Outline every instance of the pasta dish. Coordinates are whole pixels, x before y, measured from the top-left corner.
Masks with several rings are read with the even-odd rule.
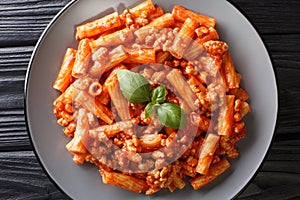
[[[247,93],[240,85],[242,75],[236,71],[227,43],[220,40],[216,27],[216,19],[194,12],[178,5],[174,6],[172,12],[168,13],[150,0],[146,0],[135,7],[126,9],[121,13],[115,12],[76,27],[75,38],[79,45],[75,48],[67,48],[53,88],[61,93],[53,103],[55,116],[65,135],[71,139],[65,148],[71,153],[76,164],[92,163],[98,167],[103,183],[120,187],[133,192],[151,195],[165,188],[172,192],[177,189],[182,189],[187,185],[186,179],[196,191],[213,181],[230,167],[229,159],[238,158],[238,152],[235,143],[246,136],[244,117],[250,112]]]

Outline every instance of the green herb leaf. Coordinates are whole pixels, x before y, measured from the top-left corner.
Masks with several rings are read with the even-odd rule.
[[[151,96],[151,101],[156,103],[160,103],[159,104],[164,102],[166,99],[166,90],[165,86],[162,85],[158,87],[153,90]]]
[[[136,104],[150,101],[150,91],[151,89],[150,84],[147,79],[140,74],[138,73],[131,72],[128,70],[118,70],[117,73],[120,89],[125,98],[130,102]]]
[[[157,108],[158,107],[161,105],[157,104],[153,103],[155,102],[150,102],[150,104],[149,102],[145,108],[144,112],[145,116],[145,118],[149,118],[151,116],[156,112]]]
[[[178,128],[182,129],[186,127],[187,122],[187,118],[184,112],[178,105],[171,103],[163,103],[165,104],[161,104],[157,109],[157,117],[160,123],[167,127],[171,128],[175,128],[178,129]]]

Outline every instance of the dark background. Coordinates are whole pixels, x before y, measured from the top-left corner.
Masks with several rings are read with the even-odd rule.
[[[0,0],[0,7],[0,199],[68,199],[65,195],[59,191],[47,177],[40,166],[33,152],[26,129],[24,114],[24,98],[23,94],[24,80],[30,57],[36,43],[42,32],[50,21],[70,0]],[[239,196],[238,200],[292,200],[300,199],[300,83],[300,0],[231,0],[253,22],[263,39],[271,54],[278,81],[279,89],[280,108],[277,128],[272,146],[265,162],[255,178],[244,192]]]

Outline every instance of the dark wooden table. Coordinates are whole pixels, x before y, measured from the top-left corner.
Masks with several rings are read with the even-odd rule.
[[[40,166],[33,152],[26,129],[24,115],[23,89],[25,76],[31,54],[40,35],[50,21],[70,0],[0,0],[0,7],[0,199],[67,199],[68,197],[58,190],[47,177]],[[267,200],[300,199],[300,65],[300,0],[231,0],[235,5],[248,16],[257,28],[265,42],[273,59],[279,85],[280,105],[278,124],[273,144],[266,160],[258,174],[248,187],[237,199],[242,200]]]

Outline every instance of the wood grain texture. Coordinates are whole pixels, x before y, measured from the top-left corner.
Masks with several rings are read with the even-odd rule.
[[[300,142],[287,141],[294,147],[290,150],[286,150],[286,142],[281,142],[274,145],[266,162],[260,173],[257,175],[252,184],[241,196],[238,200],[267,199],[288,199],[300,196],[300,190],[298,189],[300,185],[300,170],[299,168],[300,158],[293,155],[300,155]],[[16,199],[22,197],[21,199],[69,199],[58,190],[46,176],[40,167],[33,152],[29,151],[17,151],[15,152],[0,152],[0,194],[3,199]],[[284,160],[285,165],[281,167],[282,160]],[[291,166],[293,166],[291,171]]]
[[[31,54],[38,39],[45,28],[52,19],[70,0],[0,0],[0,7],[0,199],[69,199],[60,192],[47,177],[39,165],[33,153],[26,130],[24,114],[23,91],[25,76]],[[274,142],[265,163],[250,186],[239,196],[238,200],[247,200],[300,199],[300,105],[300,86],[299,82],[300,72],[300,0],[294,0],[264,0],[260,1],[250,0],[230,0],[248,16],[259,31],[272,57],[278,80],[280,106],[278,126],[275,135]]]
[[[260,33],[265,34],[299,34],[300,32],[299,22],[300,18],[299,8],[300,6],[300,1],[296,0],[283,1],[279,0],[250,1],[248,0],[229,0],[232,2],[244,13],[248,16],[258,29]]]
[[[32,151],[21,151],[23,152],[16,151],[18,152],[0,152],[0,175],[0,199],[14,200],[17,199],[26,199],[30,200],[35,199],[67,199],[67,197],[59,191],[57,189],[50,180],[49,181],[36,159]]]
[[[0,3],[0,46],[18,46],[21,42],[25,45],[33,45],[37,40],[48,23],[59,10],[71,0],[2,0]],[[299,34],[300,32],[299,22],[300,14],[299,10],[300,4],[299,0],[292,0],[283,4],[282,0],[259,1],[253,4],[253,1],[245,0],[232,0],[232,2],[243,10],[255,24],[260,32],[264,34],[280,33],[281,34]]]
[[[61,9],[61,8],[69,2],[69,0],[9,0],[2,0],[0,3],[0,47],[13,46],[19,46],[20,44],[27,45],[34,45],[41,34],[45,28],[57,12],[58,13]]]

